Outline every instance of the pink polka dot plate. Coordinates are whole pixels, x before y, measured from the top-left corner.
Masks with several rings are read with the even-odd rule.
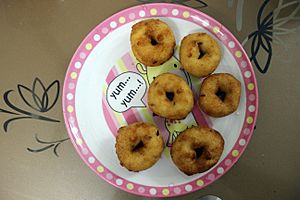
[[[232,34],[221,24],[212,18],[197,10],[176,4],[156,3],[132,7],[117,13],[107,19],[94,28],[85,38],[75,53],[69,65],[65,78],[63,94],[63,110],[65,122],[71,141],[84,162],[99,176],[109,183],[125,191],[143,196],[162,197],[183,195],[200,189],[212,183],[228,171],[239,158],[245,149],[251,137],[256,120],[258,104],[258,93],[255,75],[248,57],[240,44]],[[216,71],[230,73],[240,80],[242,87],[240,103],[237,111],[226,117],[216,119],[205,115],[199,108],[196,103],[191,113],[183,120],[167,120],[154,115],[147,107],[147,90],[150,84],[157,75],[166,72],[175,73],[185,79],[193,91],[197,101],[202,80],[191,76],[181,68],[178,54],[180,41],[185,35],[199,31],[208,33],[220,44],[222,52],[222,60]],[[187,177],[175,167],[170,156],[170,150],[172,143],[181,131],[193,125],[204,125],[212,127],[221,133],[225,141],[225,146],[222,156],[217,164],[206,172]],[[155,124],[159,127],[163,135],[166,146],[161,158],[154,166],[147,170],[136,173],[130,172],[121,166],[115,152],[115,138],[118,128],[136,121],[143,121]],[[130,44],[130,34],[132,25],[139,21],[148,18],[157,18],[167,23],[174,32],[177,44],[173,57],[161,66],[155,67],[147,67],[138,62],[131,51]]]

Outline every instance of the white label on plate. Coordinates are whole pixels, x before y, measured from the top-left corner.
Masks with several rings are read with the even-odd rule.
[[[106,98],[109,105],[114,111],[119,112],[123,112],[133,107],[145,107],[145,105],[142,99],[144,96],[147,88],[146,83],[144,79],[140,74],[133,72],[125,72],[115,78],[109,85],[107,90],[107,94]]]

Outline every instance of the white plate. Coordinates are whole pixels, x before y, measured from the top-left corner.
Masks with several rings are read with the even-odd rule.
[[[128,192],[146,196],[175,196],[185,194],[200,189],[216,180],[221,176],[235,163],[242,153],[250,139],[255,123],[257,112],[257,91],[255,75],[246,54],[239,43],[226,28],[212,18],[194,9],[174,4],[146,4],[123,10],[104,21],[91,31],[78,48],[71,61],[65,79],[63,95],[63,107],[66,126],[71,139],[80,156],[90,168],[106,181]],[[241,98],[239,106],[236,112],[226,117],[216,119],[209,117],[201,112],[196,103],[192,113],[184,120],[178,121],[171,121],[158,117],[153,117],[152,113],[147,107],[147,90],[150,82],[159,74],[167,71],[181,75],[189,83],[197,98],[201,80],[191,76],[180,68],[181,66],[178,60],[178,45],[176,48],[174,56],[162,66],[148,68],[139,63],[132,54],[130,47],[130,34],[132,25],[145,18],[157,18],[167,23],[174,32],[176,38],[177,46],[185,35],[196,32],[205,32],[211,35],[220,44],[222,52],[222,61],[215,72],[228,72],[235,76],[242,84]],[[210,126],[219,131],[225,139],[225,147],[220,161],[209,171],[191,176],[187,176],[178,170],[170,158],[169,149],[178,132],[183,131],[186,127],[197,124]],[[115,152],[115,135],[118,128],[136,121],[144,121],[156,124],[162,132],[167,145],[161,159],[151,168],[138,173],[130,172],[121,166]]]

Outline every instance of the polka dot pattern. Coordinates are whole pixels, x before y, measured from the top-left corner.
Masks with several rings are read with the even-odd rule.
[[[224,168],[220,167],[218,168],[217,169],[217,173],[219,174],[223,174],[224,172]]]
[[[168,14],[168,9],[167,8],[163,8],[161,11],[162,14],[164,15]]]
[[[139,13],[140,18],[141,17],[145,17],[146,14],[145,11],[141,10]]]
[[[72,72],[70,76],[71,76],[72,79],[76,79],[77,77],[77,73],[76,72]]]
[[[230,48],[234,48],[235,47],[235,43],[232,41],[231,40],[228,44],[229,49]]]
[[[123,180],[121,179],[116,179],[116,184],[120,186],[123,184]]]
[[[126,186],[128,190],[132,190],[134,187],[135,186],[131,183],[128,183]]]
[[[100,41],[101,38],[99,34],[95,34],[93,37],[94,41],[97,41],[95,42]]]
[[[103,173],[104,171],[104,167],[102,166],[98,166],[97,169],[98,172]]]
[[[87,155],[88,153],[88,149],[84,148],[83,147],[81,151],[83,155]]]
[[[248,124],[252,124],[253,122],[253,117],[250,116],[246,118],[248,119],[246,120]]]
[[[157,15],[157,9],[154,8],[150,10],[150,14],[153,15]]]
[[[254,84],[253,83],[249,83],[247,86],[248,90],[253,90],[254,88]]]
[[[107,29],[109,28],[103,27],[101,31],[102,31],[103,34],[107,34],[109,30]]]
[[[145,188],[143,187],[139,187],[138,190],[139,193],[144,193],[145,192]]]
[[[157,194],[157,190],[155,188],[151,188],[149,191],[150,194],[152,195],[156,195]]]
[[[83,143],[82,139],[78,138],[77,137],[76,142],[78,145],[82,145]]]
[[[113,20],[110,24],[110,27],[114,29],[115,28],[117,27],[117,23],[114,21]]]
[[[249,112],[254,112],[255,110],[255,106],[254,105],[250,105],[248,108]]]
[[[88,160],[89,163],[92,164],[95,162],[95,158],[93,157],[89,157]]]
[[[237,150],[233,150],[232,152],[232,156],[235,157],[237,157],[239,155],[239,151]]]
[[[67,95],[67,99],[70,100],[72,100],[74,97],[72,93],[68,93]]]
[[[169,189],[166,188],[162,190],[162,194],[166,196],[169,195],[170,192]]]
[[[181,191],[180,187],[176,187],[175,189],[174,187],[174,193],[176,194],[180,194],[181,192]]]
[[[122,16],[122,17],[119,18],[119,23],[124,24],[126,22],[126,18]]]
[[[73,89],[75,88],[75,84],[73,83],[69,83],[68,88],[72,90]]]
[[[75,66],[74,64],[75,68],[80,69],[82,65],[81,62],[80,63],[79,61],[75,62]]]
[[[239,50],[235,52],[235,56],[238,58],[241,58],[242,55],[241,50],[240,52]]]
[[[246,78],[250,78],[251,76],[251,72],[250,71],[246,71],[245,73],[244,71],[244,75]]]
[[[189,192],[192,191],[193,188],[192,187],[190,184],[188,184],[185,186],[185,190]]]
[[[220,32],[220,28],[216,26],[216,27],[213,28],[213,32],[215,33],[219,33]]]
[[[246,128],[243,130],[243,132],[245,135],[249,135],[250,133],[250,129]]]
[[[173,16],[177,16],[179,13],[180,12],[176,9],[174,9],[173,8],[172,13]]]
[[[81,52],[79,56],[81,59],[85,59],[86,58],[86,54],[83,52]]]
[[[85,50],[89,50],[88,51],[92,49],[92,47],[93,47],[91,43],[87,43],[85,47],[87,49]]]
[[[201,187],[202,186],[204,185],[204,181],[200,179],[196,181],[196,185]]]
[[[184,11],[183,13],[183,17],[186,18],[190,17],[190,13],[188,11]]]
[[[229,159],[227,159],[226,158],[225,163],[226,166],[230,166],[232,163],[233,162]]]
[[[208,175],[207,178],[207,179],[211,181],[215,179],[215,175],[212,173]]]
[[[129,15],[129,19],[132,20],[136,19],[135,18],[135,14],[134,13],[130,13]]]
[[[67,108],[67,111],[70,113],[72,113],[74,110],[73,106],[69,105]]]
[[[250,94],[249,97],[249,101],[254,101],[255,99],[255,94]]]
[[[218,23],[191,9],[180,7],[175,4],[159,6],[151,3],[151,6],[145,5],[133,9],[120,12],[107,20],[91,32],[80,47],[72,60],[67,73],[68,76],[65,84],[64,93],[65,110],[64,114],[68,122],[72,128],[69,128],[70,137],[78,146],[79,151],[84,159],[101,177],[125,190],[135,193],[151,195],[156,197],[173,196],[189,193],[205,186],[224,174],[236,161],[245,147],[254,125],[257,111],[257,99],[255,75],[248,60],[247,56],[243,54],[243,50],[237,40],[224,28]],[[144,186],[137,183],[129,182],[113,173],[107,168],[100,163],[89,149],[82,137],[77,123],[75,106],[74,102],[75,96],[75,90],[78,78],[81,70],[84,66],[85,61],[98,44],[113,31],[119,27],[134,20],[138,20],[150,16],[164,17],[162,16],[174,17],[189,21],[198,24],[213,34],[215,34],[221,43],[229,50],[240,67],[242,78],[244,78],[246,89],[246,117],[239,137],[233,148],[220,164],[214,166],[214,170],[199,179],[178,186],[176,183],[170,184],[168,188],[163,188],[152,186]],[[237,112],[234,114],[242,116],[242,112]]]
[[[242,146],[244,146],[246,143],[245,139],[240,139],[239,141],[239,145]]]
[[[112,180],[113,179],[113,175],[110,173],[108,173],[107,172],[106,177],[108,180]]]
[[[247,66],[248,64],[247,63],[244,59],[240,64],[242,68],[248,67]]]
[[[78,132],[78,131],[77,127],[72,127],[71,130],[73,134],[77,134]],[[79,140],[81,138],[76,138],[76,140]]]

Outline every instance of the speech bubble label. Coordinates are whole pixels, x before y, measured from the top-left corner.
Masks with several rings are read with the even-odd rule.
[[[109,105],[114,111],[119,112],[119,113],[124,112],[133,107],[146,107],[143,101],[142,100],[145,94],[147,87],[146,83],[144,79],[140,74],[133,72],[126,72],[121,74],[116,77],[110,82],[108,87],[107,89],[106,98]]]

